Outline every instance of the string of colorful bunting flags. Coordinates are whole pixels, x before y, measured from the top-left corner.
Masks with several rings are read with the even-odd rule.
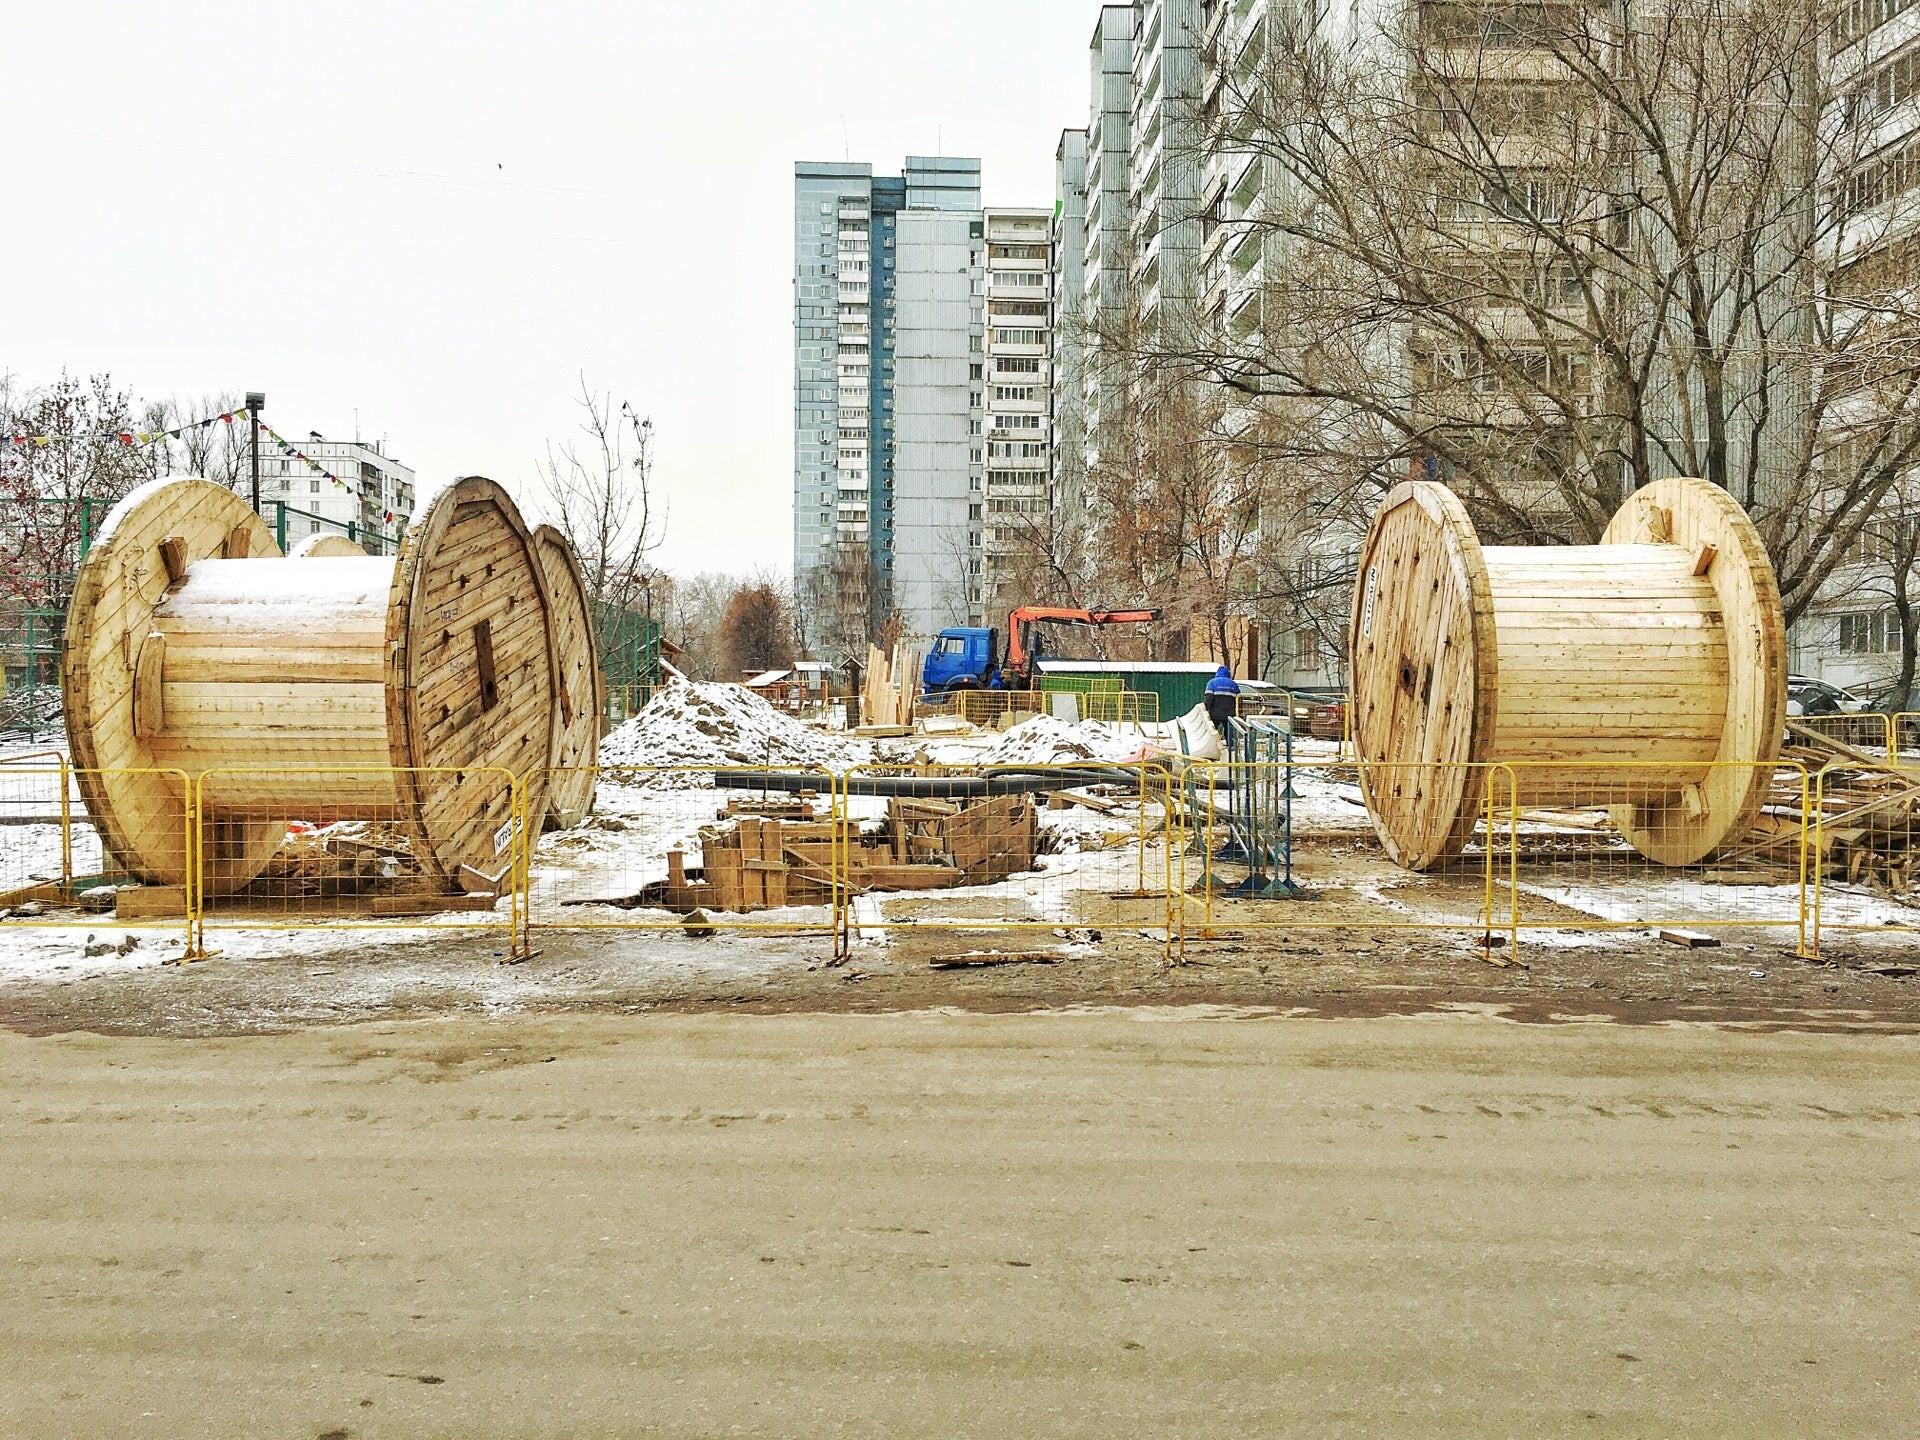
[[[47,447],[58,441],[96,438],[115,442],[128,446],[141,446],[165,440],[177,439],[190,430],[208,429],[217,424],[228,424],[248,418],[248,411],[225,412],[170,429],[154,431],[105,431],[76,435],[49,434],[45,435],[0,435],[0,447]],[[318,474],[365,503],[364,490],[341,479],[263,423],[259,429],[288,457],[301,461]],[[388,508],[381,511],[384,523],[391,525],[397,522],[396,514]]]
[[[208,429],[219,423],[230,424],[237,419],[246,419],[247,411],[240,410],[189,422],[168,430],[101,431],[78,434],[48,434],[44,435],[0,434],[0,447],[45,447],[62,440],[102,439],[128,446],[137,446],[178,438],[193,429]]]

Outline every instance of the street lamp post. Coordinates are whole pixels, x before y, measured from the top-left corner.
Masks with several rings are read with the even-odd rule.
[[[250,417],[250,432],[251,504],[257,515],[261,505],[260,482],[260,413],[264,406],[266,396],[261,392],[246,392],[245,407]]]

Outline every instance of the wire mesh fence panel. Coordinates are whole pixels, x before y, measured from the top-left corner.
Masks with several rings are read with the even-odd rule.
[[[1496,780],[1495,805],[1510,833],[1506,856],[1511,868],[1512,924],[1521,935],[1661,931],[1680,943],[1704,943],[1735,930],[1805,950],[1812,942],[1808,832],[1811,792],[1805,768],[1793,762],[1669,764],[1515,761]]]
[[[1920,813],[1920,775],[1909,777],[1891,769],[1859,767],[1838,760],[1824,767],[1814,779],[1810,845],[1813,886],[1814,954],[1836,941],[1871,942],[1912,951],[1920,924]]]
[[[916,717],[953,716],[973,725],[991,728],[1010,716],[1027,718],[1046,709],[1045,696],[1037,690],[955,689],[920,696],[916,703]]]
[[[0,764],[0,924],[56,927],[172,929],[190,933],[191,822],[192,785],[188,776],[176,770],[76,770],[68,765]],[[137,794],[143,803],[137,814],[117,815],[106,833],[87,808],[85,794],[101,794],[107,781],[121,794]]]
[[[724,930],[752,934],[833,937],[841,903],[838,858],[845,839],[833,774],[823,769],[737,766],[608,766],[593,768],[593,810],[580,824],[534,837],[527,853],[528,924],[533,929],[677,929],[702,937]],[[549,771],[554,783],[585,772]]]
[[[1184,835],[1175,860],[1183,936],[1190,940],[1287,929],[1382,930],[1484,938],[1491,928],[1503,929],[1511,906],[1504,826],[1490,808],[1488,765],[1399,765],[1370,767],[1364,778],[1356,764],[1325,757],[1276,761],[1195,763],[1175,785]],[[1420,870],[1401,863],[1370,816],[1367,789],[1420,800],[1414,823],[1438,827],[1449,840],[1444,857]]]
[[[1839,743],[1880,755],[1891,757],[1899,752],[1894,716],[1869,711],[1856,713],[1795,717],[1792,723]]]
[[[876,767],[857,768],[841,777],[840,792],[848,823],[842,861],[848,900],[846,944],[885,945],[941,966],[990,965],[1011,958],[1044,962],[1072,956],[1076,947],[1142,941],[1164,952],[1171,941],[1172,916],[1169,771],[1159,763],[1110,764],[1087,762],[915,771]]]
[[[1899,712],[1889,716],[1889,727],[1892,739],[1892,748],[1896,759],[1902,766],[1920,766],[1920,712]]]
[[[1089,719],[1124,725],[1158,724],[1160,716],[1158,693],[1117,689],[1078,690],[1064,683],[1041,690],[960,689],[920,696],[916,704],[916,717],[954,716],[987,729],[1044,714],[1059,714],[1063,705],[1074,720]],[[1055,696],[1068,696],[1063,702]]]
[[[386,928],[457,926],[519,930],[519,850],[530,820],[520,784],[508,770],[490,767],[252,767],[209,770],[197,777],[195,841],[199,926],[271,929],[375,926]]]

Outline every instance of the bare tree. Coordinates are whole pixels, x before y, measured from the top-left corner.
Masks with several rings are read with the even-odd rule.
[[[663,577],[649,559],[663,541],[667,515],[652,492],[653,434],[651,419],[640,417],[625,399],[616,405],[610,392],[595,392],[581,376],[579,405],[584,414],[577,438],[549,446],[539,468],[549,517],[574,546],[605,644],[624,614],[655,614],[656,598],[664,599]]]
[[[242,412],[242,401],[229,392],[195,398],[176,396],[161,405],[153,429],[182,431],[178,437],[162,448],[177,473],[201,477],[236,491],[247,489],[251,479],[249,426],[236,421],[222,421],[218,417]]]
[[[866,542],[847,542],[836,546],[830,563],[812,568],[803,575],[795,596],[796,626],[818,657],[842,669],[864,665],[868,643],[879,643],[878,637],[887,631],[891,616],[875,615],[884,590]]]

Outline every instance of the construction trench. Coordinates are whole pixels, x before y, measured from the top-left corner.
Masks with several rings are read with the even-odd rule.
[[[1450,491],[1414,483],[1388,496],[1363,552],[1353,620],[1353,747],[1297,734],[1285,716],[1109,722],[1010,713],[988,728],[944,714],[868,736],[799,721],[736,686],[671,683],[642,714],[602,738],[598,670],[579,567],[557,533],[529,528],[502,489],[476,477],[443,493],[390,561],[321,549],[279,558],[265,529],[230,493],[194,480],[143,486],[110,517],[79,579],[66,670],[67,752],[0,760],[0,1003],[17,1024],[124,1002],[138,1010],[211,965],[239,1007],[251,982],[263,1001],[241,1028],[307,1013],[365,1016],[427,993],[512,995],[511,1005],[692,1003],[742,985],[766,1005],[899,995],[1016,1004],[1041,996],[1212,994],[1223,1004],[1393,1005],[1496,993],[1523,1007],[1557,974],[1604,1004],[1739,1005],[1785,988],[1809,1012],[1858,982],[1904,989],[1916,919],[1911,862],[1920,757],[1875,753],[1784,718],[1784,631],[1771,569],[1746,517],[1714,486],[1671,480],[1635,493],[1598,547],[1482,547]],[[300,977],[262,961],[340,966]]]

